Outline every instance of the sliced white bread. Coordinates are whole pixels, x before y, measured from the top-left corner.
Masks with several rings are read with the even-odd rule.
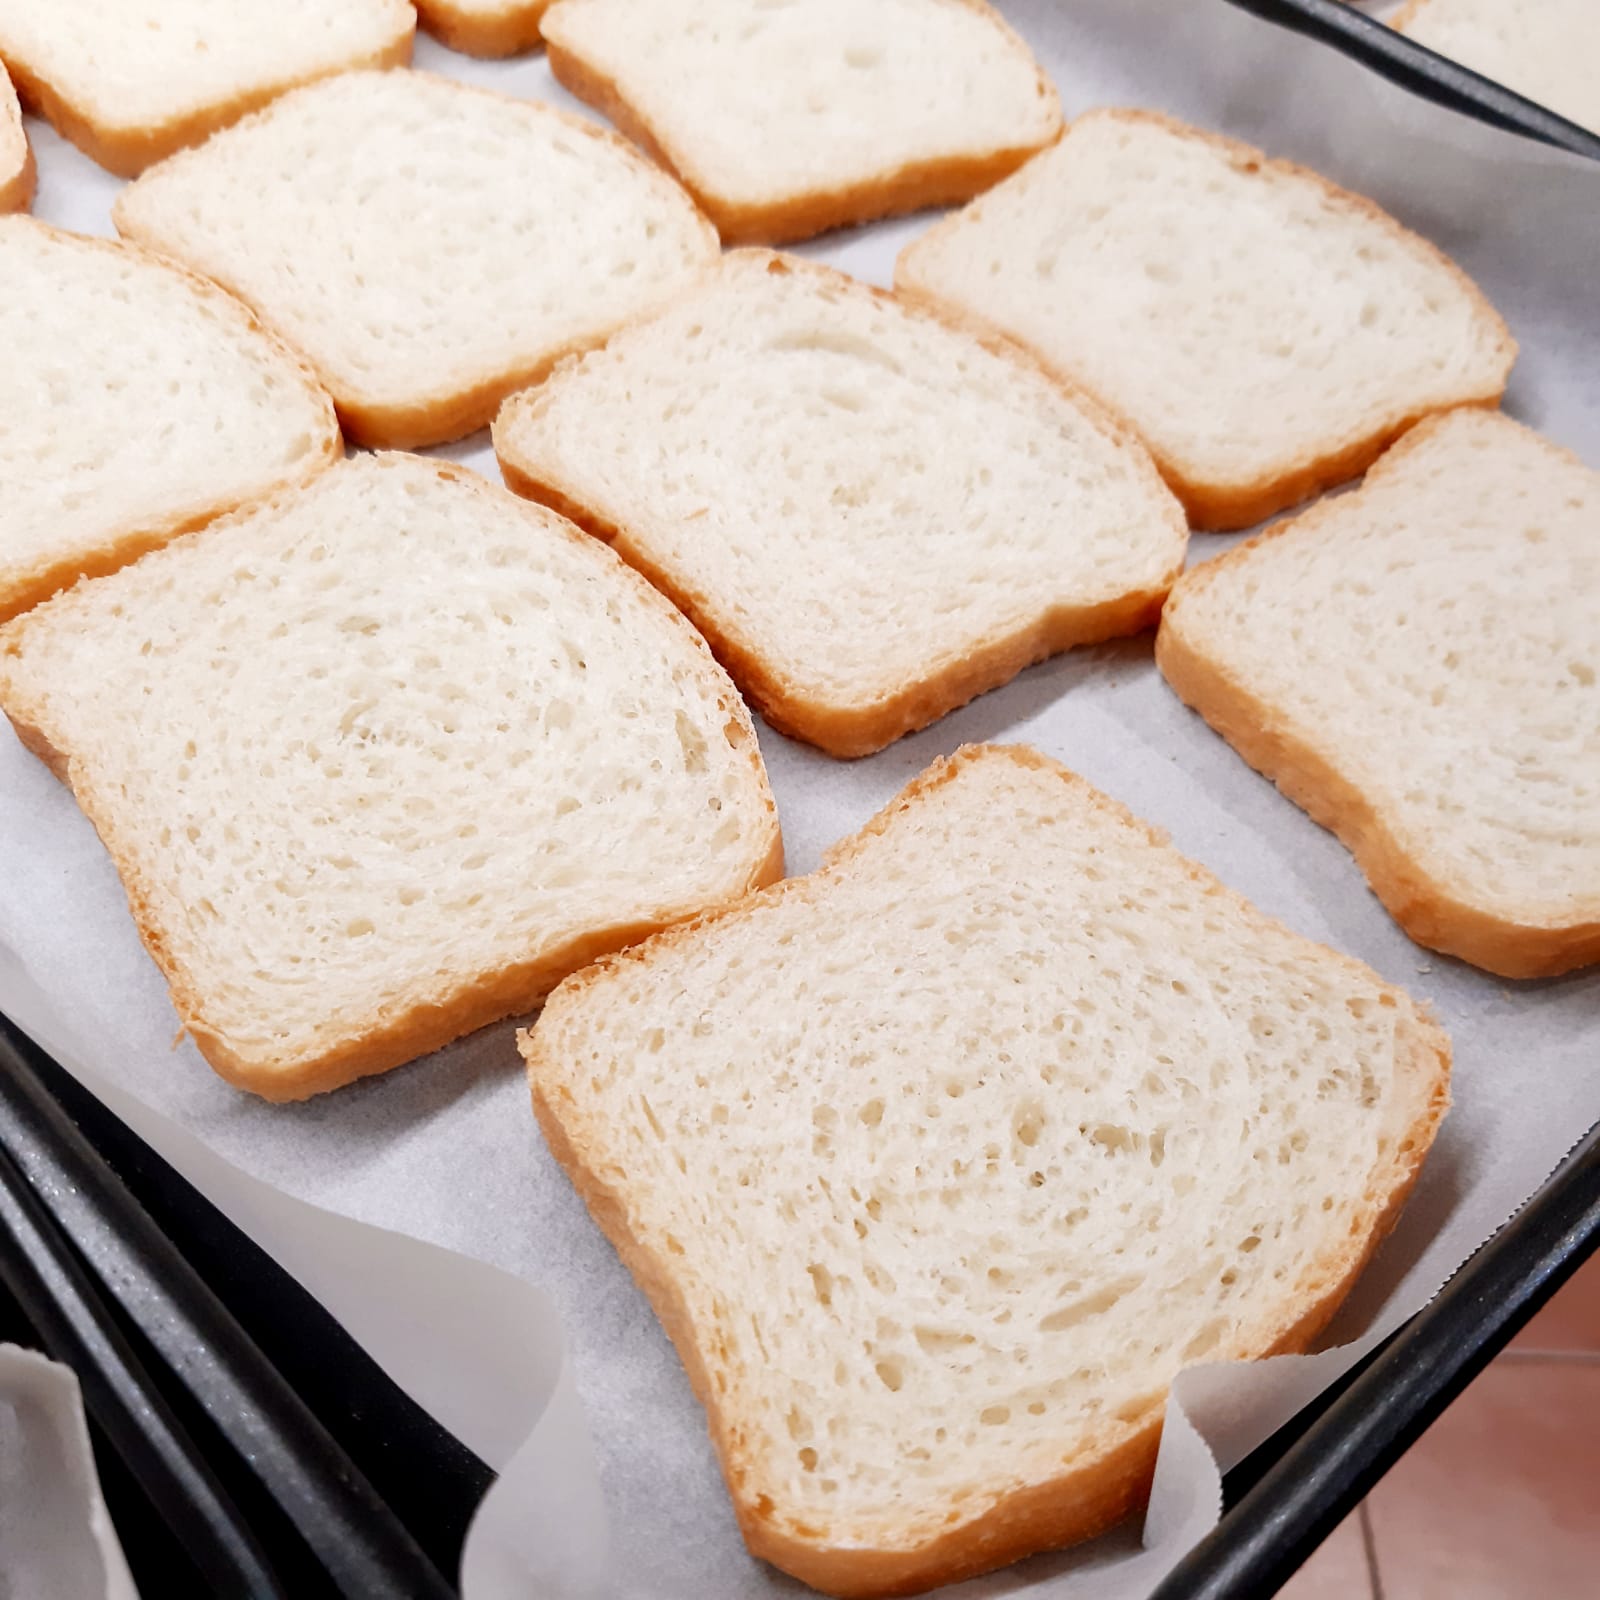
[[[600,954],[773,879],[782,871],[777,821],[747,712],[700,640],[671,607],[597,541],[460,468],[411,456],[362,456],[112,575],[82,585],[0,630],[0,703],[24,740],[68,781],[116,862],[143,939],[167,976],[181,1021],[219,1074],[270,1100],[298,1099],[408,1060],[499,1017],[533,1008],[555,982]]]
[[[342,452],[331,401],[302,361],[259,325],[247,309],[214,285],[136,247],[65,233],[23,216],[0,219],[0,596],[0,621],[9,618],[86,574],[106,573],[229,509],[326,469]]]
[[[1058,96],[1024,44],[983,0],[791,0],[781,5],[751,5],[748,0],[558,0],[542,21],[551,66],[560,82],[592,104],[677,173],[718,227],[724,242],[784,242],[885,215],[966,200],[1006,175],[1061,133]]]
[[[24,210],[31,204],[35,181],[35,163],[22,121],[21,110],[13,83],[0,61],[0,212]]]
[[[362,443],[424,445],[456,438],[488,423],[505,394],[539,378],[563,354],[594,344],[619,324],[684,289],[716,260],[717,236],[678,185],[613,134],[554,109],[416,72],[347,74],[294,92],[231,129],[153,169],[121,194],[114,212],[120,231],[182,260],[236,292],[308,357],[324,379],[350,435]]]
[[[604,536],[695,622],[756,708],[777,728],[840,756],[864,755],[928,723],[1053,652],[1151,627],[1184,559],[1184,518],[1138,442],[1008,344],[979,336],[827,268],[757,250],[727,255],[716,277],[505,405],[495,425],[495,445],[508,483]]]
[[[1311,173],[1246,146],[1143,111],[1106,110],[1080,117],[1059,143],[1001,186],[911,244],[897,263],[897,287],[985,319],[1087,389],[1140,433],[1197,528],[1242,528],[1362,471],[1406,427],[1440,407],[1498,401],[1516,352],[1506,326],[1473,284],[1438,250],[1371,204]]]
[[[1501,415],[1463,410],[1419,427],[1373,467],[1360,491],[1333,499],[1188,574],[1171,594],[1158,638],[1157,660],[1169,681],[1249,762],[1351,847],[1378,897],[1416,941],[1509,977],[1547,976],[1600,960],[1600,473]]]
[[[1393,26],[1425,45],[1600,135],[1600,7],[1591,0],[1412,0],[1393,20]]]
[[[540,41],[540,21],[551,0],[415,0],[421,25],[452,49],[479,57],[504,57],[530,49]]]
[[[408,0],[0,0],[0,54],[14,75],[25,102],[100,165],[129,177],[294,86],[356,67],[397,65],[409,62],[416,19]]]
[[[746,1540],[753,1551],[831,1595],[906,1595],[1100,1532],[1141,1503],[1150,1481],[1168,1385],[1185,1366],[1302,1349],[1314,1339],[1398,1214],[1448,1103],[1449,1041],[1415,1004],[1368,969],[1276,925],[1079,778],[1029,749],[966,748],[920,777],[818,871],[589,968],[558,988],[522,1047],[545,1136],[672,1336],[703,1404]]]

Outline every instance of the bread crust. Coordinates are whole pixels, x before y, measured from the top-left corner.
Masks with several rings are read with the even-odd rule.
[[[1389,26],[1397,31],[1405,32],[1420,13],[1426,10],[1431,0],[1408,0],[1389,20]]]
[[[421,26],[450,49],[481,58],[501,58],[533,49],[541,40],[541,21],[552,0],[507,0],[491,15],[446,0],[415,0]]]
[[[501,365],[463,381],[459,387],[398,404],[361,389],[305,351],[304,356],[332,397],[344,432],[351,442],[373,448],[412,450],[452,442],[490,424],[506,397],[543,380],[561,361],[604,343],[616,330],[614,326],[580,339],[570,340],[514,367]],[[612,130],[558,108],[434,74],[415,74],[450,86],[452,92],[481,96],[557,118],[570,131],[610,146],[653,183],[671,186],[677,197],[694,206],[673,181]],[[122,237],[144,239],[138,220],[126,204],[126,190],[113,205],[112,219]],[[703,231],[706,257],[702,272],[712,271],[718,250],[715,229],[696,209],[693,217]],[[219,276],[221,287],[253,306],[265,322],[273,324],[272,306],[257,306],[239,285]],[[269,106],[255,115],[270,116],[276,108]],[[159,250],[157,241],[145,240]]]
[[[713,223],[725,245],[793,243],[831,230],[928,208],[963,203],[1001,180],[1060,137],[1063,125],[1056,91],[1036,64],[1037,79],[1054,110],[1053,126],[1045,138],[977,153],[906,162],[843,188],[815,189],[754,203],[720,193],[712,176],[696,165],[692,155],[630,102],[620,82],[582,58],[561,35],[560,12],[582,0],[557,0],[544,24],[547,55],[555,78],[574,95],[594,107],[682,183]],[[965,8],[981,16],[1032,59],[1026,44],[985,0],[958,0]]]
[[[36,171],[34,155],[22,122],[20,105],[3,63],[0,63],[0,213],[25,210],[30,206],[35,189]]]
[[[1147,1500],[1160,1440],[1166,1394],[1153,1398],[1143,1416],[1106,1429],[1061,1473],[997,1493],[975,1513],[969,1500],[948,1523],[930,1513],[913,1527],[885,1526],[881,1542],[794,1528],[760,1488],[743,1447],[737,1397],[712,1384],[704,1352],[716,1329],[697,1329],[669,1259],[635,1230],[623,1174],[599,1160],[586,1137],[585,1117],[544,1048],[545,1032],[539,1026],[519,1033],[535,1114],[550,1148],[639,1286],[678,1351],[706,1420],[750,1552],[824,1592],[848,1600],[910,1595],[996,1569],[1031,1554],[1079,1542],[1111,1528]],[[1259,1349],[1223,1348],[1206,1361],[1256,1359],[1306,1350],[1324,1328],[1402,1211],[1449,1103],[1450,1044],[1444,1033],[1419,1009],[1404,1043],[1406,1069],[1430,1085],[1422,1110],[1392,1151],[1377,1162],[1347,1239],[1318,1258],[1284,1295],[1280,1323]],[[964,746],[917,777],[860,831],[835,845],[814,875],[786,880],[741,904],[707,913],[574,974],[550,999],[552,1009],[573,1001],[615,969],[651,959],[706,927],[744,916],[751,906],[792,895],[813,896],[874,837],[973,762],[999,756],[1054,775],[1158,846],[1168,846],[1166,836],[1030,746]],[[1269,920],[1195,863],[1179,856],[1187,875],[1227,904]],[[1350,958],[1322,947],[1330,960],[1354,967]],[[1398,1004],[1405,996],[1385,985]]]
[[[26,619],[0,633],[0,704],[24,745],[66,782],[113,859],[141,939],[168,982],[175,1010],[204,1058],[222,1078],[271,1102],[297,1101],[399,1066],[504,1017],[534,1009],[561,979],[599,957],[703,909],[704,902],[662,905],[629,922],[582,931],[506,968],[472,974],[440,993],[417,996],[358,1022],[333,1017],[326,1046],[302,1058],[284,1060],[238,1048],[223,1028],[209,1020],[209,996],[168,937],[157,905],[156,874],[149,869],[135,829],[124,825],[113,782],[103,787],[52,731],[45,706],[20,694],[5,672],[5,657],[18,651]],[[718,697],[766,805],[767,827],[751,844],[749,870],[725,897],[730,902],[783,876],[782,836],[749,713],[735,695],[727,692]],[[665,601],[619,562],[618,581],[634,586],[636,598],[689,638],[710,672],[716,670],[704,644]],[[441,477],[488,496],[498,491],[470,470],[430,459],[426,464]],[[225,521],[239,521],[292,492],[292,488],[242,507]],[[588,542],[576,528],[552,532]]]
[[[10,226],[27,226],[79,248],[111,254],[128,254],[183,280],[197,299],[226,310],[227,316],[240,323],[294,371],[321,413],[316,449],[300,469],[263,482],[245,502],[273,495],[285,488],[305,484],[343,456],[343,443],[331,400],[308,364],[240,301],[176,261],[134,243],[74,234],[29,217]],[[198,530],[242,504],[232,498],[181,507],[153,520],[117,529],[92,550],[69,553],[52,560],[41,560],[22,570],[0,571],[0,624],[10,620],[83,578],[105,575],[184,534]]]
[[[1503,395],[1518,348],[1499,312],[1460,267],[1429,240],[1407,228],[1371,200],[1340,187],[1316,171],[1289,161],[1271,157],[1240,140],[1191,126],[1161,113],[1139,109],[1102,108],[1082,114],[1071,126],[1095,119],[1145,123],[1212,146],[1237,170],[1250,174],[1266,173],[1316,186],[1330,204],[1378,226],[1449,276],[1473,305],[1476,317],[1495,347],[1498,378],[1482,388],[1466,387],[1451,400],[1421,407],[1407,405],[1368,412],[1345,438],[1328,440],[1319,450],[1283,461],[1278,468],[1250,480],[1212,479],[1147,438],[1145,442],[1166,482],[1183,505],[1194,531],[1229,531],[1247,528],[1363,473],[1386,449],[1424,417],[1465,404],[1495,408]],[[957,228],[967,213],[942,219],[902,251],[895,268],[895,291],[918,300],[941,304],[939,293],[917,275],[918,256],[927,245]],[[1141,433],[1136,424],[1103,397],[1096,397],[1135,434]],[[1063,376],[1081,387],[1090,387],[1070,369]]]
[[[149,166],[205,138],[293,88],[353,69],[406,66],[411,60],[416,18],[407,4],[407,20],[383,45],[326,67],[247,88],[223,100],[182,112],[156,123],[121,125],[100,119],[92,102],[75,99],[44,80],[12,52],[5,59],[25,108],[47,120],[54,129],[102,167],[120,177],[133,179]]]
[[[1206,655],[1204,645],[1185,632],[1185,601],[1260,546],[1294,531],[1307,532],[1340,513],[1340,502],[1324,502],[1186,573],[1172,592],[1156,639],[1156,662],[1172,689],[1258,771],[1350,849],[1376,897],[1416,943],[1508,978],[1549,978],[1600,960],[1600,918],[1573,919],[1532,905],[1517,919],[1473,902],[1468,892],[1430,872],[1425,862],[1408,854],[1392,816],[1341,767],[1337,750],[1319,739],[1316,729],[1294,725],[1278,706]],[[1368,485],[1382,483],[1384,474],[1446,423],[1447,415],[1419,425],[1388,453],[1368,476]],[[1558,455],[1577,460],[1549,444]]]
[[[779,731],[846,760],[869,755],[1016,677],[1025,668],[1069,649],[1145,631],[1156,625],[1166,594],[1181,572],[1187,535],[1179,506],[1167,497],[1174,548],[1171,562],[1157,583],[1089,604],[1047,606],[1016,631],[988,635],[962,654],[937,663],[923,676],[868,704],[829,702],[808,694],[767,656],[762,642],[711,594],[690,588],[652,557],[647,540],[584,501],[579,487],[554,475],[541,475],[519,460],[508,434],[512,401],[494,422],[494,442],[503,477],[512,491],[550,507],[605,541],[690,619],[763,719]],[[1094,400],[1011,341],[936,305],[908,306],[894,295],[824,265],[764,250],[736,251],[736,259],[766,263],[769,270],[828,280],[851,293],[872,297],[902,313],[910,310],[974,341],[993,354],[1042,376],[1101,432],[1138,459],[1156,496],[1162,494],[1160,478],[1141,442]]]

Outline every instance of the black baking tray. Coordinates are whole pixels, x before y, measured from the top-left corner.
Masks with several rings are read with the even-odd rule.
[[[1151,1600],[1251,1600],[1272,1595],[1512,1336],[1600,1244],[1600,1132],[1588,1134],[1535,1197],[1463,1266],[1435,1300],[1354,1370],[1305,1408],[1225,1477],[1223,1520],[1158,1587]],[[93,1096],[0,1013],[0,1069],[31,1072],[288,1382],[301,1396],[429,1557],[454,1583],[469,1518],[492,1478],[488,1468],[396,1387],[324,1308]],[[181,1534],[153,1517],[138,1485],[90,1421],[106,1497],[136,1580],[147,1593],[204,1592],[172,1587],[189,1579]],[[0,1289],[0,1339],[45,1346]],[[304,1600],[339,1593],[308,1569],[295,1589]],[[260,1503],[261,1526],[270,1530],[273,1507]]]
[[[1500,84],[1441,56],[1343,0],[1228,0],[1239,9],[1340,50],[1396,84],[1431,101],[1496,126],[1577,154],[1600,160],[1600,137]]]

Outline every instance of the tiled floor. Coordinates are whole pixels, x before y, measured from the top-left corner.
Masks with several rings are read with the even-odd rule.
[[[1282,1592],[1281,1600],[1591,1600],[1600,1595],[1600,1262],[1599,1258],[1583,1268],[1386,1477]]]

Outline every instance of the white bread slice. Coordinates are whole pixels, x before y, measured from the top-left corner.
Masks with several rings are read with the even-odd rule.
[[[113,214],[119,230],[183,261],[234,290],[309,358],[331,391],[348,433],[361,443],[423,445],[456,438],[488,423],[504,395],[541,377],[562,355],[598,342],[616,326],[685,288],[716,260],[717,236],[680,188],[613,134],[554,109],[416,72],[347,74],[286,95],[266,110],[149,172],[120,195]]]
[[[270,100],[290,87],[355,67],[404,65],[410,58],[416,18],[408,0],[0,0],[0,54],[14,75],[25,102],[100,165],[126,178]]]
[[[1333,499],[1188,574],[1171,594],[1158,637],[1157,660],[1172,686],[1255,766],[1352,849],[1378,897],[1415,940],[1508,977],[1550,976],[1600,959],[1600,473],[1501,415],[1463,410],[1419,427],[1373,467],[1360,491]]]
[[[4,65],[0,61],[0,212],[24,210],[31,204],[35,182],[35,163],[22,121],[21,111],[16,92]]]
[[[1151,627],[1185,557],[1185,521],[1140,445],[1011,346],[973,334],[825,267],[759,250],[727,255],[716,277],[503,407],[493,435],[507,482],[604,536],[695,622],[756,708],[777,728],[843,757],[866,754],[926,724],[1055,651]]]
[[[249,311],[215,286],[134,246],[80,237],[21,216],[0,219],[0,571],[0,622],[88,574],[105,573],[245,502],[321,472],[342,453],[332,404],[302,361],[257,324]]]
[[[1426,46],[1560,114],[1580,126],[1600,135],[1600,7],[1591,0],[1414,0],[1391,20],[1394,27]]]
[[[1418,1007],[1367,969],[1273,923],[1079,778],[1031,750],[968,747],[919,778],[818,871],[591,967],[559,988],[523,1044],[537,1113],[550,1145],[661,1317],[701,1400],[750,1549],[831,1595],[909,1594],[1100,1532],[1140,1503],[1150,1482],[1167,1388],[1183,1366],[1302,1349],[1314,1339],[1398,1214],[1448,1103],[1449,1041]]]
[[[1470,281],[1439,251],[1366,201],[1301,168],[1269,159],[1250,147],[1144,112],[1107,109],[1078,118],[1060,143],[1004,184],[909,245],[897,264],[897,287],[972,313],[1019,340],[1092,393],[1140,433],[1197,528],[1242,528],[1361,471],[1404,429],[1433,410],[1465,403],[1496,403],[1516,352],[1504,323]]]
[[[795,0],[780,5],[750,5],[747,0],[557,0],[542,24],[552,70],[561,81],[677,172],[728,242],[791,242],[834,227],[971,198],[1058,137],[1062,123],[1057,95],[1025,45],[984,0]]]
[[[451,49],[481,57],[503,57],[531,49],[541,40],[540,21],[551,0],[416,0],[420,24]]]
[[[67,780],[116,861],[143,938],[168,978],[177,1010],[204,1055],[225,1078],[268,1099],[296,1099],[396,1065],[502,1016],[534,1007],[556,981],[601,953],[769,881],[782,871],[778,826],[748,714],[701,641],[662,599],[595,540],[460,468],[411,456],[361,456],[110,577],[86,583],[0,630],[0,702],[25,741]]]

